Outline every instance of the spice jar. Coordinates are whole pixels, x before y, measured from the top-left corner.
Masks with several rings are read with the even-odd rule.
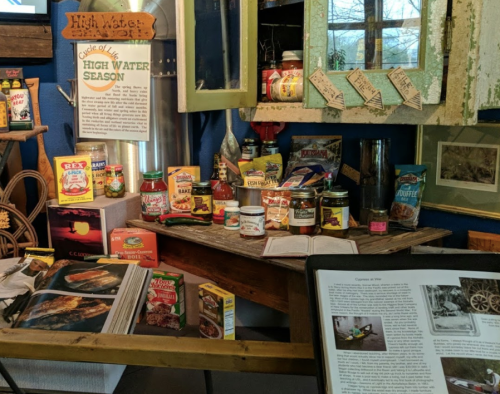
[[[349,229],[349,206],[348,193],[346,190],[336,189],[338,190],[324,191],[321,201],[321,234],[341,238],[347,238]]]
[[[241,207],[240,214],[240,237],[244,238],[259,239],[265,237],[265,231],[264,227],[265,221],[265,211],[263,207],[259,206],[245,206]]]
[[[389,217],[386,209],[371,209],[368,216],[368,229],[370,235],[384,235],[388,234],[389,222]]]
[[[284,77],[290,75],[299,76],[303,76],[303,50],[295,50],[293,51],[284,51],[282,55],[282,76]]]
[[[75,151],[76,155],[89,155],[91,159],[93,187],[94,196],[105,195],[104,186],[106,174],[107,156],[107,150],[105,142],[80,142],[75,144]]]
[[[272,101],[279,102],[298,102],[302,101],[303,97],[303,77],[300,76],[290,75],[285,76],[285,77],[273,80],[270,85],[268,98]]]
[[[123,172],[123,166],[118,164],[113,165],[105,165],[106,176],[104,189],[106,197],[111,198],[122,198],[125,194],[125,182]]]
[[[316,203],[314,190],[310,188],[291,188],[291,200],[289,208],[289,232],[296,235],[301,234],[305,234],[310,235],[314,233],[316,226]]]
[[[163,171],[152,171],[143,173],[143,182],[140,188],[141,204],[141,210],[143,221],[154,222],[158,216],[163,215],[169,212],[168,189],[167,185],[163,179]]]
[[[224,213],[224,229],[229,230],[240,230],[240,208],[238,207],[239,203],[238,201],[227,201],[225,206]]]
[[[261,149],[261,157],[275,154],[279,153],[279,149],[278,144],[276,140],[264,140]]]
[[[212,221],[213,214],[212,213],[213,200],[212,199],[212,192],[211,185],[210,181],[202,181],[198,182],[192,182],[191,199],[191,215],[202,218],[203,220],[208,222]]]
[[[258,139],[250,138],[245,138],[242,147],[242,159],[251,160],[258,157],[259,155],[259,141]]]

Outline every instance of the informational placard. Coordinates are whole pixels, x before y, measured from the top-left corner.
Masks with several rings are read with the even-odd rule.
[[[110,42],[77,43],[78,112],[79,118],[79,137],[84,138],[111,139],[149,141],[150,101],[150,44],[131,44]]]
[[[405,101],[402,103],[405,105],[418,110],[422,111],[422,100],[421,93],[413,84],[409,77],[404,70],[400,66],[387,74],[388,77],[396,88]]]

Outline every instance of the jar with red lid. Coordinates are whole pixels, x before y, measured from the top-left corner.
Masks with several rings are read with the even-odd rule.
[[[303,50],[294,50],[292,51],[284,51],[282,55],[282,76],[284,77],[290,75],[301,77],[303,76]]]
[[[106,197],[111,198],[122,198],[125,194],[125,182],[123,172],[123,166],[118,164],[112,165],[106,165],[105,168],[106,176],[104,189]]]
[[[143,182],[140,189],[142,217],[144,221],[154,222],[158,216],[163,215],[169,212],[168,189],[167,185],[163,179],[163,171],[151,171],[143,173]]]

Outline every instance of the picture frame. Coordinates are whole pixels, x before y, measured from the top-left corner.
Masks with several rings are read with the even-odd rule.
[[[422,207],[450,212],[470,215],[500,220],[500,179],[499,175],[500,165],[500,123],[481,123],[473,126],[419,126],[417,132],[416,157],[416,164],[426,165],[427,169],[426,184],[422,200]]]

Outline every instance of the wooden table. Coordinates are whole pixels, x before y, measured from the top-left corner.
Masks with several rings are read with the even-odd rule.
[[[264,259],[259,256],[266,240],[254,240],[242,239],[237,231],[226,231],[221,225],[203,226],[177,226],[169,227],[140,220],[131,220],[126,223],[131,227],[137,227],[153,231],[159,235],[158,242],[161,259],[168,264],[196,275],[212,280],[225,289],[241,297],[289,314],[290,322],[290,337],[292,342],[311,342],[311,337],[306,286],[304,273],[305,269],[305,259],[288,258],[284,259]],[[439,240],[451,234],[449,230],[429,228],[421,228],[414,232],[395,230],[388,236],[369,236],[365,227],[350,230],[350,239],[356,240],[361,254],[384,254],[398,252],[417,245]],[[267,234],[273,236],[290,236],[287,232],[274,231]]]

